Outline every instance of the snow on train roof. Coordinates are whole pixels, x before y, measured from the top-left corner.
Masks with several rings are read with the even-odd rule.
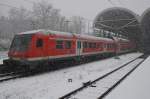
[[[82,34],[78,34],[65,32],[56,31],[48,30],[47,33],[58,35],[63,35],[72,37],[75,36],[78,38],[82,38],[91,39],[104,40],[109,40],[110,41],[112,39],[99,37],[88,35]]]
[[[84,38],[82,39],[86,38],[84,39],[90,39],[103,40],[107,40],[108,42],[108,40],[111,41],[112,41],[112,39],[99,37],[94,36],[90,35],[81,34],[77,34],[73,33],[65,32],[56,31],[48,30],[47,33],[58,35],[63,35],[72,37],[75,36],[78,38]]]
[[[128,39],[120,38],[119,39],[123,41],[128,41],[126,42],[130,41]]]
[[[71,37],[75,36],[74,35],[74,33],[63,32],[50,30],[48,30],[44,33],[46,34],[50,34],[61,35]]]
[[[129,40],[127,39],[122,38],[118,37],[113,37],[116,41],[120,41],[118,40],[129,42]]]
[[[51,34],[60,35],[72,37],[75,35],[72,33],[63,32],[50,30],[38,29],[40,30],[34,30],[25,32],[17,33],[20,34],[34,34],[40,32],[42,32],[44,34]]]
[[[93,36],[91,35],[79,34],[74,34],[79,38],[92,39],[99,40],[112,41],[112,39],[100,37]]]
[[[45,30],[42,29],[38,29],[40,30],[35,30],[24,32],[17,33],[20,34],[33,34],[39,32],[43,32]]]
[[[64,32],[57,31],[49,30],[40,29],[38,30],[34,30],[25,32],[17,33],[20,34],[32,34],[36,33],[41,32],[45,34],[50,34],[61,35],[65,36],[70,37],[76,36],[77,38],[88,39],[102,40],[112,41],[112,39],[100,37],[92,36],[93,35],[79,34],[72,33]]]

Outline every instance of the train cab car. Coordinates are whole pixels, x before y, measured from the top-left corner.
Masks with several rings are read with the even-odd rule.
[[[9,59],[9,63],[13,64],[30,66],[30,68],[36,68],[34,67],[40,64],[43,64],[49,61],[54,60],[66,58],[74,56],[76,56],[76,42],[75,37],[74,35],[69,33],[59,32],[48,30],[35,30],[37,31],[32,31],[20,33],[15,35],[8,53]]]
[[[9,63],[17,65],[28,65],[32,63],[36,63],[34,62],[28,62],[34,57],[41,56],[42,58],[45,54],[45,51],[46,43],[45,43],[48,38],[44,35],[42,34],[42,30],[37,30],[39,31],[34,31],[19,33],[15,35],[11,45],[8,53],[9,59]]]

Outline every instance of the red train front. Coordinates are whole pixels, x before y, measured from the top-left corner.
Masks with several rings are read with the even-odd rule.
[[[81,57],[96,56],[104,54],[113,54],[117,52],[125,52],[129,51],[132,46],[128,46],[130,45],[130,41],[120,40],[116,41],[113,39],[97,37],[91,36],[74,34],[61,32],[48,30],[38,30],[34,31],[25,32],[17,34],[16,34],[13,40],[8,54],[9,58],[9,60],[7,60],[7,63],[22,66],[29,66],[30,69],[36,68],[36,66],[43,64],[45,64],[50,61],[57,60],[57,61],[67,59],[76,59],[77,57]],[[127,43],[122,43],[125,42]]]

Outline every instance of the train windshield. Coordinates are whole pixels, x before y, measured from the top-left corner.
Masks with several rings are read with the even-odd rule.
[[[28,49],[29,45],[30,41],[31,43],[32,34],[26,34],[22,35],[17,35],[15,36],[11,45],[10,50],[17,51],[26,51]]]

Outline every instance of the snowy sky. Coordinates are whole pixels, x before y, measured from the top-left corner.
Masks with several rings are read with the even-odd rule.
[[[67,16],[67,17],[75,15],[81,16],[83,17],[91,20],[95,18],[95,16],[103,10],[107,8],[113,7],[116,6],[127,8],[137,13],[138,14],[142,14],[143,11],[150,7],[150,0],[46,0],[51,3],[52,3],[54,7],[60,9],[62,14],[63,15]],[[15,7],[19,7],[22,6],[29,9],[32,7],[32,3],[29,1],[40,1],[38,0],[0,0],[0,4],[2,4],[1,3],[10,5]],[[4,6],[0,5],[0,13],[2,15],[7,13],[9,7]]]

